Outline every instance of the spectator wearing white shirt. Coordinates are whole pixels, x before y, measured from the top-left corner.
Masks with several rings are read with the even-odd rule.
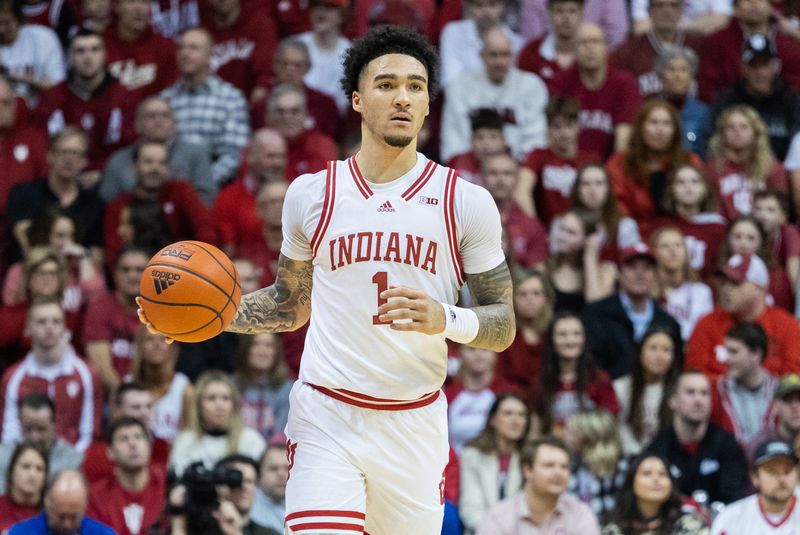
[[[679,25],[679,29],[687,32],[708,35],[726,26],[733,12],[733,0],[682,0],[683,8],[683,15]],[[634,34],[644,34],[652,27],[648,12],[650,0],[631,0],[631,12]]]

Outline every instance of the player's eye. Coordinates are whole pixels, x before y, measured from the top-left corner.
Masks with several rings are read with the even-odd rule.
[[[391,84],[388,82],[384,82],[379,85],[380,90],[381,89],[387,89],[391,88]]]

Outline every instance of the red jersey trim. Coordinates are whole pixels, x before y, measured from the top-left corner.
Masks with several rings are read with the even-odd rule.
[[[319,221],[311,240],[312,258],[315,258],[322,238],[326,231],[332,215],[335,198],[337,162],[329,161],[327,164],[326,185],[323,206]]]
[[[418,178],[402,195],[402,196],[407,202],[411,200],[415,194],[419,192],[429,180],[435,171],[437,166],[438,165],[431,160],[429,160],[422,173]]]
[[[356,186],[364,197],[365,199],[369,199],[373,194],[373,193],[367,182],[362,175],[356,161],[355,156],[352,156],[348,161],[352,177]]]
[[[441,392],[440,390],[426,394],[415,400],[397,400],[377,398],[343,389],[331,389],[309,383],[307,383],[310,387],[339,401],[362,408],[393,411],[406,410],[414,409],[424,407],[431,404],[437,400]]]
[[[768,524],[774,528],[777,528],[783,525],[791,516],[793,512],[797,502],[797,497],[793,496],[791,500],[790,504],[783,516],[776,522],[772,522],[769,517],[764,510],[761,500],[757,496],[756,499],[758,503],[759,510],[763,518]]]
[[[451,169],[448,174],[445,187],[445,193],[444,212],[450,255],[456,271],[457,281],[461,287],[465,280],[461,264],[460,254],[458,248],[455,218],[454,201],[455,188],[457,177],[455,170]]]
[[[336,530],[351,531],[355,533],[364,533],[364,527],[356,524],[339,523],[331,522],[308,522],[310,523],[296,524],[289,528],[291,532],[297,532],[309,530],[334,529]]]

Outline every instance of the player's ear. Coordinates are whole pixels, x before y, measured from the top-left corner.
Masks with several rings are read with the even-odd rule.
[[[361,111],[361,105],[359,92],[355,91],[352,93],[351,100],[352,108],[356,111],[360,113]]]

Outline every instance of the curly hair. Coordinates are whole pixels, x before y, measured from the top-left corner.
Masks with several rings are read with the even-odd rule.
[[[431,95],[435,93],[438,79],[436,68],[438,64],[438,55],[435,49],[423,36],[413,29],[407,27],[386,25],[373,28],[364,36],[354,42],[347,52],[343,61],[344,75],[341,81],[341,85],[347,98],[351,98],[353,92],[358,91],[359,79],[362,73],[370,62],[376,58],[390,54],[401,54],[410,56],[421,62],[426,69],[428,76],[428,90]]]

